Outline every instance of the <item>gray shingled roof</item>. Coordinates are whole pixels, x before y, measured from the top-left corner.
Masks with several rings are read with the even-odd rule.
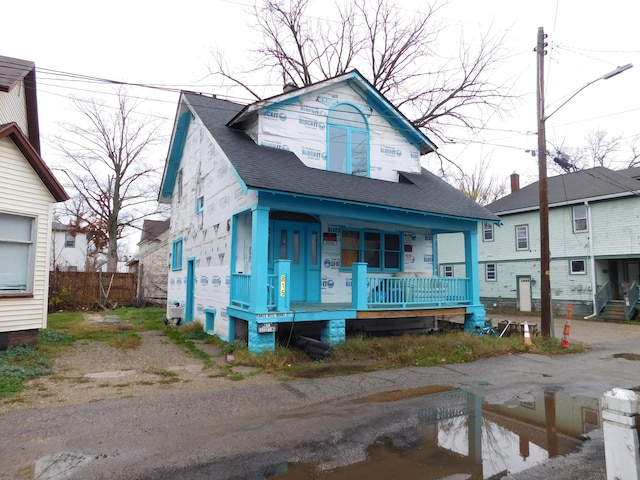
[[[0,55],[0,91],[4,92],[8,92],[34,68],[34,62],[3,56]]]
[[[616,171],[601,167],[589,169],[547,178],[548,202],[550,206],[575,203],[580,203],[587,200],[593,201],[624,196],[634,195],[640,188],[640,183],[632,176],[638,174],[637,169],[629,169],[622,171]],[[539,182],[535,182],[488,205],[487,209],[499,215],[512,212],[535,210],[539,209]]]
[[[144,241],[151,241],[157,239],[161,234],[169,229],[170,225],[170,219],[160,220],[153,220],[145,219],[143,223],[140,244]]]
[[[184,97],[219,144],[248,188],[313,196],[437,214],[459,218],[485,220],[498,220],[496,216],[438,177],[423,169],[421,174],[401,174],[401,182],[397,183],[328,171],[307,167],[294,153],[269,147],[259,146],[246,133],[228,128],[225,124],[242,109],[243,105],[193,93],[184,93]]]

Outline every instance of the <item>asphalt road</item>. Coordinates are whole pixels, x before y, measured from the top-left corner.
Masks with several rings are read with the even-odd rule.
[[[568,341],[589,343],[590,347],[586,353],[550,357],[532,354],[510,355],[468,363],[424,368],[416,367],[339,377],[300,380],[271,385],[191,394],[110,400],[72,407],[10,413],[0,417],[0,479],[201,479],[262,478],[266,467],[288,462],[323,460],[333,465],[345,464],[364,458],[368,446],[382,436],[398,439],[415,425],[415,412],[431,399],[414,398],[393,402],[365,402],[365,397],[386,392],[432,386],[446,386],[474,393],[490,403],[498,404],[514,398],[526,398],[544,390],[597,398],[613,387],[631,388],[639,386],[638,362],[614,356],[623,353],[640,355],[640,326],[573,320]],[[536,479],[605,478],[602,438],[596,430],[581,452],[553,459],[537,467],[506,478],[523,480]],[[556,335],[561,339],[564,323],[556,319]]]

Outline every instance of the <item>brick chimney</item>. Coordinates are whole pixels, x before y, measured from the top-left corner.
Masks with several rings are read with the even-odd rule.
[[[520,188],[519,180],[519,176],[516,172],[512,173],[510,177],[511,185],[511,193],[513,193],[519,190]]]

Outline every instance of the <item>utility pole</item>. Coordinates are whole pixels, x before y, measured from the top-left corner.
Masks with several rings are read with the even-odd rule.
[[[541,295],[541,335],[545,337],[551,337],[552,313],[550,279],[549,223],[549,211],[547,181],[547,160],[544,91],[544,61],[546,42],[543,27],[539,27],[537,37],[537,44],[536,48],[537,58],[537,111],[538,145],[539,189],[540,250],[540,269],[541,277],[540,281]]]

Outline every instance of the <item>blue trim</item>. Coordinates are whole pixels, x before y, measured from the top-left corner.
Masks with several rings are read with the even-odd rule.
[[[371,155],[369,125],[366,117],[360,109],[355,104],[348,102],[338,102],[330,107],[327,113],[326,134],[326,143],[327,161],[326,169],[330,171],[335,171],[341,173],[353,174],[352,149],[352,133],[359,133],[366,136],[367,158],[367,168],[366,177],[370,179],[370,165]],[[346,171],[332,170],[331,165],[331,129],[334,128],[346,131],[346,153],[347,155],[345,167]],[[353,108],[360,116],[366,128],[366,130],[340,123],[335,123],[331,121],[332,112],[340,105],[347,105]]]
[[[340,218],[355,218],[365,221],[373,221],[377,223],[389,223],[401,226],[405,228],[410,227],[435,229],[444,232],[458,232],[476,230],[478,219],[468,219],[441,214],[374,205],[321,197],[305,196],[283,192],[277,192],[266,190],[257,190],[263,193],[272,195],[260,195],[260,204],[275,209],[280,209],[316,215],[328,215]],[[352,206],[349,210],[345,210],[345,205]]]
[[[208,307],[204,307],[205,319],[205,324],[204,329],[207,334],[211,335],[215,335],[215,317],[217,312],[217,308]]]
[[[361,93],[369,104],[379,113],[401,134],[424,155],[437,149],[434,143],[425,135],[381,94],[359,72],[355,71],[351,73],[352,78],[347,81],[350,86]],[[357,80],[357,86],[353,84]],[[364,88],[356,88],[359,86]]]
[[[171,270],[174,271],[178,271],[182,270],[183,266],[183,250],[184,246],[183,237],[180,237],[172,242],[172,247]],[[179,255],[176,253],[179,249]]]
[[[186,292],[185,313],[185,322],[189,322],[193,321],[194,315],[195,293],[195,273],[196,261],[195,257],[189,257],[187,260]]]
[[[174,192],[174,188],[177,174],[184,149],[190,122],[194,118],[191,111],[186,111],[180,115],[173,133],[173,140],[167,161],[167,167],[159,198],[162,200],[171,198]]]

